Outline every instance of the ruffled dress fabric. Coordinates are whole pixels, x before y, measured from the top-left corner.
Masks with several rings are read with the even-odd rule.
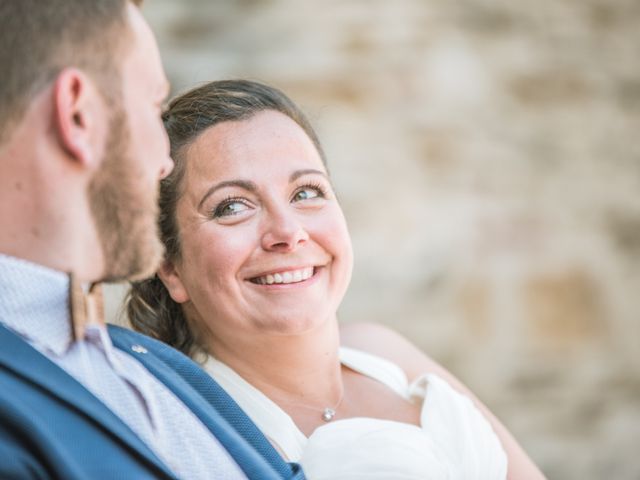
[[[297,427],[289,415],[277,405],[226,365],[210,356],[204,367],[236,401],[289,461],[300,462],[309,480],[505,480],[507,472],[507,457],[492,427],[470,399],[453,389],[445,380],[434,374],[425,374],[410,383],[401,369],[388,360],[360,351],[343,347],[340,351],[340,359],[343,365],[382,383],[410,402],[421,405],[421,426],[386,420],[362,417],[336,420],[319,427],[307,438]]]

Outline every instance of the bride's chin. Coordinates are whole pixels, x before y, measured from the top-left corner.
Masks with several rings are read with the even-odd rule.
[[[288,336],[299,336],[311,334],[325,326],[326,321],[322,321],[317,318],[307,318],[300,316],[291,316],[293,317],[281,318],[262,326],[262,330],[273,335]]]

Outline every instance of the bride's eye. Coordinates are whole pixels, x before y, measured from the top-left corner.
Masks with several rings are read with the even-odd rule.
[[[213,212],[213,217],[216,218],[233,216],[238,214],[249,209],[250,208],[243,200],[235,198],[228,198],[223,201],[217,205]]]
[[[324,198],[326,195],[325,191],[323,187],[317,184],[310,185],[305,185],[299,188],[294,194],[291,201],[295,202],[314,199],[317,198]]]

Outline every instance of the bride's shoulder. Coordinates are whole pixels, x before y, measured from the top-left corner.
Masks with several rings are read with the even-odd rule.
[[[405,373],[410,381],[426,373],[436,373],[440,375],[444,372],[448,378],[449,374],[434,360],[422,351],[410,341],[399,333],[385,325],[373,323],[350,323],[341,325],[340,330],[341,345],[363,351],[386,359],[398,365]]]

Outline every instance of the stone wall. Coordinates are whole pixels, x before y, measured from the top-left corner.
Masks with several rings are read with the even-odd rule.
[[[376,0],[284,0],[192,1],[149,0],[144,10],[158,36],[167,70],[176,92],[210,79],[245,77],[262,80],[286,90],[309,114],[325,143],[334,182],[341,198],[353,236],[356,260],[353,282],[340,314],[343,322],[374,321],[395,327],[460,377],[500,416],[551,479],[640,479],[640,464],[636,451],[640,436],[640,109],[640,3],[635,0],[496,1]]]

